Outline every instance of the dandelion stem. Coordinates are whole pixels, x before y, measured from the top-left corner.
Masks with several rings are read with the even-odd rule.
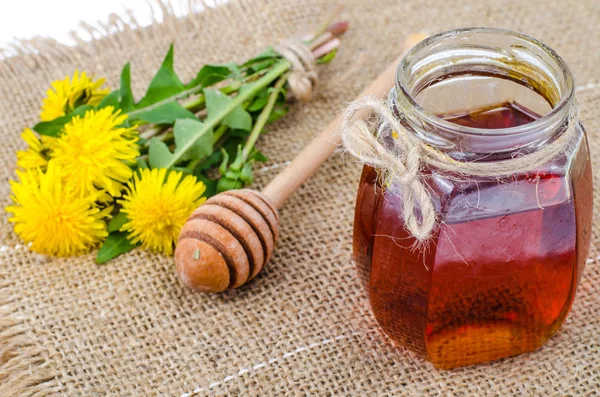
[[[223,137],[226,132],[227,132],[228,128],[226,125],[222,124],[215,130],[213,137],[213,144],[216,145],[216,144],[222,136]]]
[[[287,80],[288,74],[286,73],[280,77],[274,85],[266,104],[259,115],[245,144],[243,150],[244,162],[246,161],[259,136],[267,122],[282,88],[285,84]]]
[[[153,137],[167,130],[170,127],[167,125],[156,125],[151,128],[148,129],[141,133],[140,132],[140,137],[146,140],[148,140]]]

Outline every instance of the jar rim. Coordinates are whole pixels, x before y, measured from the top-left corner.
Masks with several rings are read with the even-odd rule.
[[[403,95],[417,116],[434,127],[451,131],[455,133],[472,136],[493,136],[498,137],[525,134],[532,131],[536,131],[556,123],[557,119],[563,119],[569,114],[569,110],[574,100],[574,78],[564,59],[551,48],[542,42],[530,36],[506,29],[486,27],[468,27],[442,32],[431,36],[418,43],[408,51],[402,59],[396,71],[396,79],[395,90]],[[564,81],[564,87],[557,87],[560,91],[560,98],[556,104],[552,106],[551,111],[539,118],[529,123],[518,126],[493,129],[479,128],[460,125],[443,119],[425,110],[415,99],[408,84],[408,76],[404,73],[413,57],[422,52],[427,50],[430,46],[452,37],[469,34],[488,34],[512,37],[527,42],[544,51],[556,63],[563,75]]]

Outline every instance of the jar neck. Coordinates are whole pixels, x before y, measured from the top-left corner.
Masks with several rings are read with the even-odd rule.
[[[404,125],[429,144],[438,148],[458,160],[468,161],[487,160],[499,160],[512,157],[517,153],[523,154],[532,152],[556,139],[567,128],[574,106],[574,85],[572,75],[565,63],[553,50],[533,38],[506,30],[487,28],[469,28],[442,33],[424,40],[407,53],[398,67],[395,87],[390,93],[388,101],[393,111],[401,118]],[[470,127],[457,124],[439,117],[420,104],[417,98],[420,93],[450,76],[494,76],[501,79],[510,80],[537,93],[546,99],[551,109],[544,115],[526,124],[513,127],[491,129]],[[452,86],[439,92],[447,95],[449,102],[459,102],[464,96],[452,92]],[[487,87],[483,94],[498,95]]]

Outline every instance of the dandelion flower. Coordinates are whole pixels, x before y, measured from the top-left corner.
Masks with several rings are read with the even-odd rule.
[[[113,107],[106,107],[98,111],[90,110],[82,117],[76,116],[65,125],[61,134],[53,143],[51,156],[61,167],[69,184],[74,185],[84,195],[96,189],[104,190],[114,197],[119,196],[124,184],[131,178],[132,171],[127,162],[133,162],[139,154],[135,129],[119,127],[126,119],[127,115],[122,115],[118,112],[113,113]]]
[[[11,181],[13,205],[5,209],[14,216],[8,220],[14,224],[14,230],[21,239],[27,243],[31,243],[31,249],[36,252],[47,255],[60,256],[69,256],[83,253],[95,246],[107,236],[105,218],[112,209],[101,210],[93,205],[96,195],[84,198],[63,182],[65,177],[55,161],[49,161],[45,174],[40,169],[23,171],[17,171],[19,182]]]
[[[58,80],[51,83],[52,88],[48,89],[46,98],[44,98],[40,117],[42,121],[50,121],[69,113],[77,107],[81,105],[87,104],[95,106],[109,93],[109,90],[100,88],[104,83],[106,79],[99,79],[95,81],[87,76],[85,72],[80,73],[76,70],[73,76],[72,80],[67,76],[62,80]]]
[[[206,188],[202,182],[198,182],[196,177],[190,175],[183,177],[183,173],[173,171],[168,174],[166,169],[142,169],[139,176],[136,172],[133,180],[128,183],[128,191],[119,202],[122,206],[122,210],[127,216],[128,222],[120,229],[129,233],[128,238],[134,243],[141,242],[143,247],[150,250],[171,255],[181,229],[188,218],[195,209],[207,199],[202,196]]]
[[[47,154],[45,154],[45,149],[42,143],[31,129],[27,128],[22,132],[21,137],[28,145],[27,150],[17,151],[17,166],[24,170],[40,168],[45,171],[48,161]]]

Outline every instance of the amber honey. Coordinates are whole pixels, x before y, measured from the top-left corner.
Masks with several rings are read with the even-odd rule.
[[[368,291],[373,312],[379,324],[391,338],[425,356],[440,368],[449,368],[493,360],[535,350],[557,331],[569,312],[585,264],[591,229],[592,188],[591,171],[584,134],[576,144],[572,155],[562,156],[547,166],[500,181],[494,178],[473,178],[466,180],[437,175],[432,169],[427,183],[438,207],[440,222],[434,236],[423,246],[415,248],[416,241],[404,228],[400,195],[378,182],[376,170],[365,165],[358,190],[354,230],[354,256],[361,279]],[[517,103],[509,102],[479,110],[438,116],[459,125],[491,130],[526,125],[540,116]]]

